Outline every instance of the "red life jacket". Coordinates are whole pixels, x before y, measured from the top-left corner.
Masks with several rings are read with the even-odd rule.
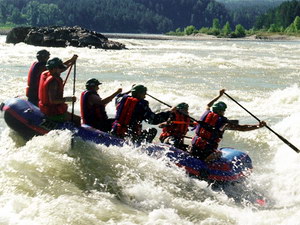
[[[45,64],[47,63],[43,62],[34,62],[30,68],[29,72],[28,73],[27,86],[26,91],[26,95],[30,101],[38,101],[38,90],[41,73],[45,71],[46,69]]]
[[[36,62],[32,64],[28,73],[27,85],[26,92],[26,96],[28,97],[33,95],[33,93],[31,93],[33,88],[34,88],[33,86],[37,87],[36,88],[37,91],[38,89],[38,87],[39,83],[33,84],[32,85],[33,76],[33,72],[35,67],[38,62]]]
[[[108,119],[107,113],[106,113],[104,105],[96,105],[90,106],[88,103],[88,97],[91,95],[95,95],[99,96],[95,91],[91,91],[87,90],[83,92],[82,92],[80,100],[80,106],[81,116],[84,124],[86,124],[98,129],[100,125],[104,121]]]
[[[212,148],[216,149],[218,146],[218,144],[221,140],[222,135],[225,131],[220,131],[220,127],[217,127],[217,122],[220,122],[221,117],[217,114],[213,112],[209,112],[204,118],[203,120],[210,128],[209,130],[205,125],[200,125],[200,129],[197,129],[196,134],[192,141],[193,146],[197,147],[198,149],[202,149],[204,150],[209,144]],[[219,124],[222,126],[225,124]]]
[[[43,72],[40,79],[39,90],[39,107],[42,112],[46,115],[48,116],[59,115],[63,114],[67,112],[67,104],[63,103],[59,104],[52,104],[49,99],[48,92],[49,84],[53,81],[57,82],[58,86],[58,96],[62,98],[63,98],[63,93],[64,89],[63,84],[63,80],[59,77],[52,76],[50,72],[48,71],[44,71],[46,72]]]
[[[128,96],[125,100],[121,101],[121,102],[117,107],[117,115],[116,120],[113,124],[113,130],[115,134],[121,137],[124,137],[128,130],[132,117],[132,116],[137,104],[140,100],[136,98]],[[138,135],[141,131],[141,125],[137,124],[135,127],[131,127],[132,131]]]
[[[190,122],[190,118],[189,117],[182,114],[183,113],[176,112],[174,113],[175,117],[174,119],[173,117],[173,121],[183,122],[181,123],[173,123],[172,125],[172,120],[170,125],[163,128],[162,132],[160,136],[160,140],[164,140],[167,137],[172,136],[180,138],[183,138],[186,134],[187,133]]]

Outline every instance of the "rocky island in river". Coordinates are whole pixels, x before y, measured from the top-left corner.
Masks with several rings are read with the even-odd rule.
[[[77,26],[72,27],[60,26],[54,26],[52,27],[16,27],[9,31],[6,38],[6,43],[11,43],[15,44],[18,43],[23,42],[30,45],[50,47],[65,47],[69,46],[78,47],[88,47],[92,48],[113,49],[124,49],[126,48],[124,44],[115,41],[111,41],[103,35],[94,31],[90,31],[81,27]]]

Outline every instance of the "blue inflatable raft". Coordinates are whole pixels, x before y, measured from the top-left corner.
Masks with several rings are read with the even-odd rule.
[[[148,155],[158,158],[166,156],[179,167],[184,168],[189,175],[211,182],[228,182],[241,180],[250,174],[252,170],[252,163],[250,157],[244,152],[231,148],[221,148],[222,154],[221,159],[210,164],[207,164],[197,158],[190,155],[189,153],[168,145],[158,143],[147,145],[143,148]],[[87,126],[76,127],[71,122],[63,123],[58,123],[47,120],[43,113],[40,112],[39,108],[27,101],[19,98],[13,98],[1,104],[1,109],[4,113],[4,117],[5,121],[9,127],[18,133],[24,138],[29,139],[36,135],[43,135],[54,129],[62,130],[67,129],[72,131],[75,137],[79,137],[85,141],[91,141],[98,144],[103,144],[107,146],[122,146],[127,143],[123,140],[109,134],[92,128]]]

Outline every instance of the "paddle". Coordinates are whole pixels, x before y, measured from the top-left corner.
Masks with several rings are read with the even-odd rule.
[[[74,67],[73,82],[73,96],[75,96],[75,92],[76,76],[76,60],[74,63]],[[75,123],[74,122],[74,105],[75,105],[74,101],[72,101],[72,105],[71,118],[71,122]],[[74,147],[74,137],[72,134],[71,143],[71,149],[75,148]]]
[[[67,81],[73,66],[72,64],[69,69],[68,73],[63,84],[64,87]]]
[[[171,108],[172,108],[172,106],[162,101],[147,93],[146,95],[147,95],[157,101]],[[180,113],[188,117],[193,121],[199,123],[199,121],[198,121],[192,117],[185,113],[179,110]]]
[[[273,133],[286,144],[291,148],[298,153],[300,152],[300,150],[296,147],[283,137],[277,133],[267,125],[264,126],[271,131]],[[259,122],[260,122],[262,121],[258,118],[245,108],[238,102],[226,93],[224,92],[225,95],[237,104],[253,117]]]
[[[74,63],[74,68],[73,83],[73,96],[75,96],[75,90],[76,76],[76,60]],[[73,100],[72,103],[72,110],[71,121],[74,122],[74,106],[75,104]]]

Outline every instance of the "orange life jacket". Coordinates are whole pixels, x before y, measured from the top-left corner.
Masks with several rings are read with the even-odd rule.
[[[128,96],[120,102],[120,103],[117,107],[116,119],[114,123],[113,124],[113,132],[117,135],[121,137],[124,137],[128,130],[130,123],[132,119],[132,116],[137,104],[140,100],[136,98]],[[133,132],[137,134],[141,132],[141,125],[137,124],[133,127],[131,127],[132,131]]]
[[[52,104],[49,99],[48,92],[49,85],[52,81],[57,82],[58,86],[58,96],[62,98],[63,98],[63,93],[64,89],[63,84],[63,80],[59,77],[52,76],[50,72],[48,71],[44,71],[46,72],[43,72],[40,79],[39,90],[39,107],[42,112],[46,115],[48,116],[59,115],[63,114],[67,112],[67,104],[63,103],[59,104]]]
[[[160,136],[160,140],[164,140],[167,137],[172,136],[180,138],[183,138],[186,134],[188,130],[188,128],[190,124],[190,119],[189,117],[178,112],[174,112],[175,118],[172,120],[180,123],[175,123],[175,122],[170,124],[169,126],[164,127]],[[181,124],[180,122],[182,122]]]

